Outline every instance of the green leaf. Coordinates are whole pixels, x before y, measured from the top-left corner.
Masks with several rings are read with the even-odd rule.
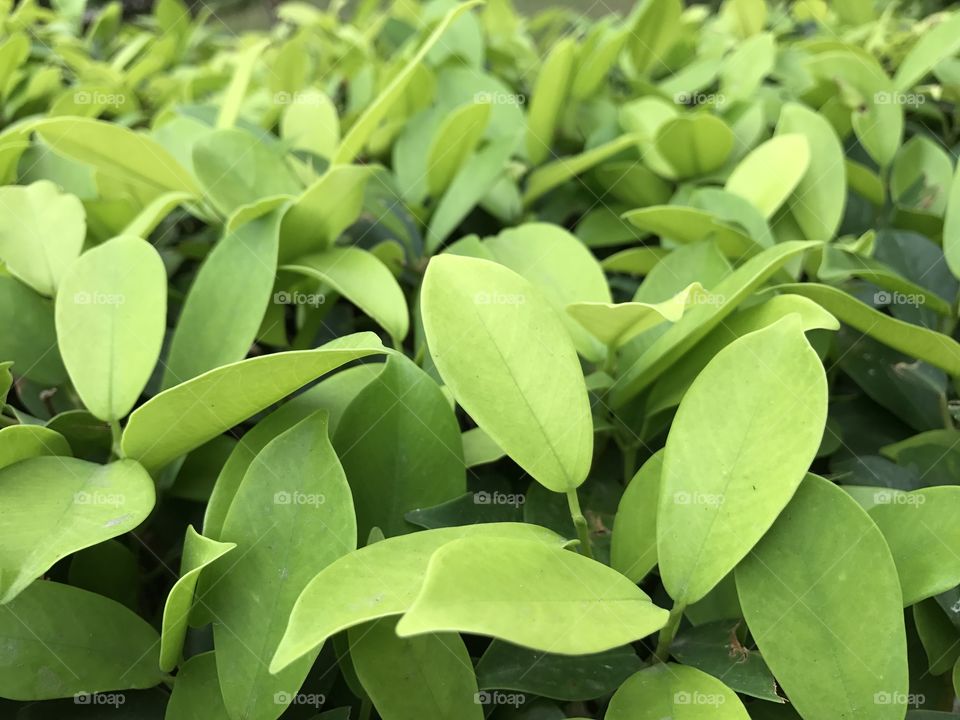
[[[624,219],[640,229],[683,244],[692,244],[709,239],[715,241],[718,247],[725,256],[736,258],[754,254],[759,250],[758,244],[740,229],[715,217],[712,213],[694,208],[674,205],[662,205],[635,210],[624,214]]]
[[[398,347],[409,331],[409,312],[403,291],[387,266],[374,254],[360,248],[350,247],[332,247],[321,253],[301,257],[295,264],[283,265],[280,269],[294,272],[317,279],[327,284],[356,305],[385,329]]]
[[[450,500],[466,491],[466,479],[459,428],[455,415],[440,387],[411,361],[398,355],[389,358],[380,375],[366,386],[346,409],[333,440],[350,483],[357,512],[358,535],[365,538],[376,525],[387,537],[415,530],[403,517],[407,512]]]
[[[764,658],[794,706],[805,720],[834,720],[838,717],[902,720],[907,701],[908,685],[905,631],[897,570],[883,536],[867,514],[843,490],[817,476],[809,476],[773,527],[736,570],[737,591],[751,632]],[[831,662],[811,662],[811,658],[829,658]]]
[[[424,329],[434,363],[459,404],[488,435],[529,474],[550,489],[561,493],[576,488],[586,477],[592,460],[593,426],[586,388],[575,350],[557,313],[530,282],[506,268],[488,261],[456,256],[435,257],[428,267],[421,294]],[[478,376],[485,378],[481,385],[475,381]]]
[[[68,158],[93,166],[109,177],[143,186],[156,194],[172,191],[182,191],[195,197],[201,194],[196,181],[186,169],[158,143],[150,138],[119,125],[96,120],[70,117],[43,119],[36,126],[37,134],[56,152]]]
[[[301,194],[302,187],[278,149],[248,132],[237,129],[227,129],[209,133],[197,141],[192,150],[193,166],[209,200],[222,215],[229,216],[239,208],[269,197]]]
[[[627,134],[574,156],[561,158],[541,166],[530,174],[523,198],[524,205],[528,207],[548,192],[627,149],[636,147],[638,139],[635,135]]]
[[[618,505],[611,543],[610,566],[634,582],[639,582],[657,563],[657,512],[663,461],[662,449],[650,457],[630,481]]]
[[[946,262],[954,276],[960,278],[960,165],[958,167],[951,184],[945,212],[943,231],[943,249]]]
[[[346,164],[351,162],[363,151],[369,140],[397,102],[401,98],[419,66],[433,47],[437,45],[449,27],[464,13],[480,4],[479,0],[472,0],[452,7],[444,16],[414,55],[394,77],[389,84],[365,110],[346,134],[333,158],[333,164]]]
[[[702,598],[745,556],[776,519],[802,481],[820,445],[826,421],[828,392],[825,372],[817,355],[807,342],[797,316],[789,316],[770,326],[733,341],[710,361],[685,394],[668,435],[663,464],[657,521],[657,547],[661,577],[667,590],[677,603],[687,605]]]
[[[790,314],[798,314],[804,332],[816,329],[836,330],[840,328],[839,322],[828,312],[815,302],[799,295],[784,294],[774,296],[760,303],[736,312],[715,328],[688,353],[681,357],[653,387],[645,405],[645,411],[650,417],[678,405],[686,391],[709,361],[723,348],[737,338],[772,325]]]
[[[57,346],[53,303],[14,278],[0,272],[0,324],[5,329],[0,335],[0,357],[13,361],[17,376],[22,376],[46,385],[60,385],[67,377]]]
[[[609,303],[576,303],[569,305],[566,311],[607,346],[613,348],[619,347],[643,332],[664,322],[677,322],[689,304],[695,304],[701,294],[708,295],[698,283],[694,283],[668,300],[655,304],[635,302],[613,304]]]
[[[667,52],[679,38],[681,31],[681,16],[683,12],[683,4],[678,0],[643,0],[637,7],[632,15],[633,24],[628,41],[628,48],[632,62],[637,71],[641,73],[652,72],[659,74],[664,70],[664,59]]]
[[[493,640],[477,664],[477,681],[481,690],[509,690],[561,700],[572,701],[592,700],[610,694],[624,681],[642,667],[642,662],[632,647],[626,646],[591,655],[567,656],[535,651]]]
[[[198,534],[191,525],[187,529],[184,541],[179,578],[170,591],[163,610],[159,667],[166,672],[170,672],[178,665],[186,636],[188,621],[194,602],[194,595],[201,571],[231,550],[236,547],[236,543],[221,543]]]
[[[0,602],[9,602],[60,559],[76,551],[122,534],[137,527],[153,509],[155,498],[153,482],[140,465],[132,460],[121,460],[104,466],[68,457],[34,457],[0,469],[0,501],[5,517],[0,548]]]
[[[101,420],[118,420],[130,412],[147,383],[159,356],[166,326],[166,273],[160,256],[149,243],[135,237],[118,237],[86,252],[72,265],[63,279],[57,295],[55,313],[58,343],[67,371],[86,407]]]
[[[84,209],[79,199],[72,195],[61,193],[55,184],[46,180],[40,180],[27,186],[9,186],[0,188],[0,258],[6,265],[9,272],[43,295],[54,297],[60,281],[81,252],[86,230]]]
[[[614,408],[618,408],[658,378],[681,357],[718,325],[745,299],[793,257],[819,244],[811,242],[789,241],[765,250],[749,260],[710,289],[717,302],[700,304],[690,310],[660,337],[653,344],[617,381],[611,390],[611,400]]]
[[[566,312],[570,303],[587,302],[610,303],[611,295],[603,270],[590,251],[572,234],[552,224],[535,222],[507,229],[484,242],[484,248],[490,251],[493,260],[507,267],[528,280],[539,289],[560,316],[580,353],[593,361],[603,357],[603,348]]]
[[[250,82],[256,62],[269,44],[269,40],[261,40],[242,49],[238,54],[229,85],[226,90],[217,119],[216,128],[221,129],[233,128],[239,116],[240,110]],[[237,160],[238,156],[231,156],[230,160]]]
[[[484,720],[483,706],[478,702],[477,682],[470,657],[461,638],[455,634],[429,634],[411,638],[399,638],[395,631],[396,619],[386,618],[350,629],[350,655],[360,681],[381,717],[393,720],[422,720],[427,717],[442,720]]]
[[[758,651],[749,649],[744,643],[745,629],[741,630],[742,620],[738,618],[707,623],[680,631],[670,646],[670,654],[683,664],[692,666],[723,680],[730,688],[738,692],[775,703],[787,702],[778,694],[776,681]]]
[[[311,89],[293,94],[279,93],[277,98],[289,103],[281,118],[280,125],[280,137],[291,144],[295,148],[308,151],[325,158],[331,158],[336,150],[340,140],[340,124],[336,107],[331,99],[323,92]]]
[[[532,165],[539,165],[551,155],[554,139],[565,105],[570,88],[577,47],[577,42],[568,36],[555,43],[546,57],[533,84],[532,95],[527,110],[527,137],[526,142],[527,154]]]
[[[307,188],[290,206],[288,212],[284,215],[280,233],[280,262],[288,262],[296,260],[304,255],[325,250],[360,216],[363,207],[364,191],[371,173],[368,167],[348,165],[332,167],[321,177]]]
[[[230,230],[218,241],[200,268],[183,304],[165,364],[162,387],[166,389],[221,366],[243,360],[257,337],[266,309],[271,301],[277,266],[278,240],[282,210],[274,210]]]
[[[734,136],[729,127],[718,117],[706,114],[696,114],[691,116],[682,116],[667,121],[658,128],[654,143],[655,149],[674,171],[677,178],[690,178],[711,173],[721,168],[729,157],[734,145]]]
[[[487,102],[474,102],[463,106],[453,111],[444,119],[427,151],[427,189],[431,196],[439,196],[450,184],[480,143],[491,115],[491,104]]]
[[[920,35],[916,42],[900,63],[893,78],[893,86],[899,92],[907,92],[938,64],[943,60],[956,55],[960,47],[960,13],[948,16]]]
[[[960,375],[960,345],[950,337],[917,325],[899,320],[873,309],[840,289],[816,283],[799,283],[775,286],[776,290],[804,296],[814,300],[842,322],[869,335],[884,344],[901,352],[929,363],[946,371],[952,375]]]
[[[0,633],[15,651],[6,653],[0,659],[0,694],[5,698],[29,701],[71,697],[90,693],[152,687],[162,680],[157,663],[158,633],[144,620],[120,604],[90,592],[54,582],[38,581],[25,590],[13,602],[0,606]]]
[[[658,664],[634,674],[614,694],[604,716],[605,720],[660,720],[667,717],[695,720],[699,718],[715,718],[719,720],[749,720],[750,716],[735,693],[721,681],[695,668],[677,664]]]
[[[439,548],[457,539],[474,536],[523,538],[559,547],[567,541],[545,528],[522,523],[492,523],[459,527],[441,528],[386,539],[348,554],[333,563],[311,581],[297,600],[290,617],[286,632],[270,665],[271,672],[277,672],[321,645],[335,633],[371,620],[405,613],[412,604],[420,591],[431,556]]]
[[[778,135],[755,148],[734,168],[725,185],[726,190],[749,201],[768,218],[772,216],[795,190],[810,167],[811,148],[806,135],[799,133]]]
[[[827,241],[835,236],[843,217],[847,193],[843,148],[834,129],[825,117],[798,103],[788,103],[782,108],[777,128],[778,136],[797,134],[805,136],[810,149],[809,165],[790,196],[787,203],[792,214],[808,239]]]
[[[72,451],[66,440],[60,433],[39,425],[14,425],[0,429],[0,469],[29,458],[45,456],[72,456]]]
[[[662,628],[669,613],[653,604],[647,595],[622,575],[582,555],[549,544],[527,540],[476,537],[459,539],[437,550],[431,558],[419,595],[396,627],[402,638],[424,633],[453,631],[492,636],[521,646],[552,653],[576,655],[599,652],[638,640]]]
[[[373,333],[355,333],[313,350],[285,352],[253,358],[219,368],[160,393],[138,408],[130,417],[122,437],[122,449],[126,456],[137,460],[153,473],[171,461],[208,441],[320,376],[348,362],[386,351]]]
[[[960,531],[955,520],[960,503],[960,487],[930,487],[895,496],[881,496],[884,501],[871,509],[870,514],[886,539],[897,567],[905,606],[909,606],[957,586],[960,582],[960,558],[954,550],[960,540]]]
[[[205,513],[203,529],[206,537],[219,538],[225,516],[246,471],[256,455],[274,438],[321,408],[328,412],[328,430],[333,434],[348,405],[364,387],[376,377],[382,369],[382,365],[372,363],[348,368],[326,378],[315,386],[286,402],[259,422],[246,433],[231,453],[218,476]]]
[[[207,652],[192,657],[184,663],[177,675],[166,712],[166,717],[170,720],[229,720],[230,716],[224,704],[218,680],[215,652]]]
[[[209,605],[214,617],[214,639],[221,690],[230,717],[277,718],[292,699],[309,671],[315,656],[304,658],[274,676],[266,669],[284,632],[284,626],[298,596],[311,579],[338,558],[356,548],[356,525],[350,490],[342,468],[327,437],[327,415],[321,410],[269,442],[250,465],[224,521],[221,538],[238,546],[234,563],[210,566],[209,593],[200,600]]]

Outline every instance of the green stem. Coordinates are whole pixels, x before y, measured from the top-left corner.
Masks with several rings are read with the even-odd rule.
[[[122,432],[121,427],[118,420],[109,420],[112,438],[112,454],[117,458],[123,458],[123,453],[121,444]]]
[[[580,542],[579,551],[586,557],[593,559],[592,547],[589,533],[589,529],[587,521],[581,510],[576,488],[567,492],[568,503],[572,519],[577,531]]]
[[[669,657],[670,646],[678,630],[686,605],[678,602],[671,610],[667,623],[660,631],[657,646],[654,655],[655,659],[660,662],[666,662]]]

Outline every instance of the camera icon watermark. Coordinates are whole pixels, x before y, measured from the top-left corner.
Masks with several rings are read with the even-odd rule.
[[[477,492],[473,494],[474,504],[481,505],[511,505],[518,508],[526,503],[525,495],[518,493],[505,493],[498,491],[491,492],[486,490]]]
[[[679,92],[673,95],[674,104],[691,106],[702,105],[723,105],[726,101],[726,96],[722,93],[683,92]]]
[[[918,293],[904,293],[896,291],[886,291],[880,290],[873,295],[874,305],[885,306],[896,305],[918,307],[923,306],[926,302],[926,297]]]
[[[914,93],[880,91],[874,94],[873,99],[875,105],[897,105],[918,106],[926,103],[926,96],[922,94]]]
[[[279,505],[301,505],[317,507],[325,503],[325,495],[321,494],[313,494],[296,491],[279,491],[274,494],[273,499],[274,504]]]
[[[509,706],[514,708],[518,708],[526,702],[526,695],[519,693],[508,693],[500,691],[481,691],[474,694],[474,703],[479,705],[492,706]]]
[[[716,707],[722,705],[726,702],[726,698],[723,694],[682,691],[678,691],[674,695],[673,699],[674,705],[686,705],[709,706]]]
[[[93,506],[102,506],[119,507],[125,505],[126,499],[124,495],[116,493],[105,493],[98,491],[91,492],[83,491],[79,491],[74,494],[73,498],[74,504],[78,505]]]
[[[77,705],[112,707],[116,709],[125,704],[126,700],[124,693],[96,693],[78,692],[73,697],[73,702]]]
[[[304,305],[316,308],[322,305],[326,302],[326,296],[322,293],[305,293],[297,291],[278,291],[273,296],[273,301],[275,304],[294,305]]]
[[[474,294],[474,302],[478,305],[523,305],[526,301],[526,297],[522,294],[518,294],[495,292],[488,292],[482,291]]]
[[[899,491],[887,489],[878,491],[873,494],[873,500],[875,505],[895,505],[916,506],[923,505],[926,501],[926,496],[919,494]]]
[[[503,105],[511,105],[520,106],[526,103],[526,97],[522,94],[496,91],[492,92],[488,91],[482,91],[474,94],[474,102],[478,104]]]
[[[925,695],[919,694],[896,692],[879,692],[874,694],[874,705],[904,705],[908,707],[919,707],[925,704],[926,700]]]
[[[116,108],[126,103],[127,99],[126,95],[122,93],[106,93],[98,91],[78,91],[73,94],[73,100],[76,105],[86,106],[87,105],[95,105]]]
[[[326,695],[319,693],[292,693],[281,691],[274,693],[273,700],[275,704],[285,707],[293,705],[318,708],[325,704],[326,700]]]
[[[79,305],[106,305],[110,306],[117,305],[123,305],[125,302],[125,295],[116,293],[106,293],[97,291],[91,292],[83,291],[79,291],[73,294],[73,303]]]
[[[716,507],[723,505],[726,497],[722,494],[706,493],[698,491],[691,492],[685,491],[678,491],[673,494],[673,503],[677,505],[698,505]]]

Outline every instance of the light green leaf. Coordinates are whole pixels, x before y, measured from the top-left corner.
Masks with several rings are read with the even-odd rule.
[[[960,531],[956,519],[960,503],[960,487],[943,486],[926,488],[899,495],[882,495],[884,500],[870,510],[870,514],[887,541],[897,567],[905,606],[913,605],[920,601],[946,591],[960,584],[960,557],[955,549],[960,543]]]
[[[664,456],[657,522],[657,544],[660,572],[665,588],[679,605],[699,601],[745,556],[776,519],[802,481],[820,445],[826,421],[828,392],[825,371],[815,351],[808,345],[797,316],[789,316],[768,327],[735,340],[711,359],[685,394],[669,432]]]
[[[363,208],[364,192],[367,182],[371,175],[370,169],[364,166],[347,165],[332,167],[320,178],[308,187],[291,205],[282,222],[280,236],[280,262],[290,262],[306,254],[326,250],[351,225],[358,219]]]
[[[637,147],[638,137],[632,134],[627,134],[574,156],[560,158],[537,168],[528,177],[526,190],[523,197],[524,205],[528,207],[545,194],[571,179],[628,149]]]
[[[217,130],[201,138],[193,146],[192,155],[195,171],[208,199],[221,214],[228,217],[239,208],[269,197],[300,194],[302,186],[287,163],[284,156],[277,147],[246,131],[237,129]]]
[[[824,116],[798,103],[786,103],[782,109],[777,127],[777,135],[799,134],[805,137],[810,149],[808,170],[802,176],[788,200],[788,205],[792,214],[808,239],[826,241],[834,237],[842,219],[846,201],[846,175],[843,148],[833,128]]]
[[[777,48],[775,39],[772,33],[759,33],[738,44],[724,60],[720,73],[720,94],[723,106],[738,101],[749,100],[756,96],[765,78],[774,70],[777,57]]]
[[[535,479],[552,490],[564,492],[574,489],[584,481],[592,461],[593,425],[586,389],[576,352],[558,315],[534,286],[507,268],[488,261],[450,255],[434,258],[428,266],[420,298],[427,342],[436,367],[459,404],[496,443]]]
[[[430,255],[436,251],[474,207],[481,201],[500,179],[506,171],[508,161],[517,144],[517,136],[509,135],[491,142],[468,159],[460,172],[453,180],[438,204],[429,224],[426,239],[426,250]]]
[[[242,360],[256,339],[266,310],[271,300],[277,265],[278,239],[282,210],[274,210],[230,230],[218,241],[200,268],[184,302],[171,342],[165,366],[162,387],[166,389],[221,366]]]
[[[196,181],[186,169],[157,142],[120,125],[96,120],[71,117],[44,119],[36,125],[36,132],[54,151],[66,157],[93,166],[106,175],[117,180],[132,182],[146,187],[156,194],[172,191],[182,191],[195,197],[200,195],[200,189]]]
[[[954,276],[960,278],[960,165],[958,165],[951,184],[945,212],[943,231],[943,249],[946,262]]]
[[[431,556],[437,549],[454,540],[472,536],[521,538],[560,547],[567,541],[544,527],[522,523],[489,523],[429,530],[382,540],[341,557],[317,575],[306,587],[293,608],[285,634],[270,665],[271,672],[276,672],[320,646],[336,633],[368,621],[404,613],[412,604],[420,591]]]
[[[810,144],[804,134],[793,133],[778,135],[755,148],[734,169],[726,182],[725,189],[749,201],[768,218],[772,216],[795,190],[810,166]]]
[[[476,537],[460,539],[440,548],[432,556],[419,594],[396,628],[402,638],[429,632],[464,632],[495,637],[525,647],[557,654],[577,655],[608,650],[642,638],[662,628],[669,615],[628,579],[599,563],[574,552],[540,542],[513,539]]]
[[[899,320],[873,309],[840,289],[816,283],[798,283],[775,286],[775,290],[804,296],[814,300],[842,322],[869,335],[884,344],[908,355],[920,359],[944,370],[953,375],[960,375],[960,345],[951,337],[917,325]]]
[[[908,697],[907,649],[899,581],[893,559],[880,531],[856,502],[831,482],[809,475],[772,528],[736,570],[737,589],[747,623],[761,653],[795,708],[805,720],[835,720],[839,717],[902,720]],[[829,658],[829,662],[811,662],[811,658]]]
[[[623,217],[633,225],[643,230],[678,243],[691,244],[709,239],[715,241],[718,247],[725,256],[735,258],[752,255],[760,249],[758,243],[740,229],[731,224],[724,222],[709,212],[691,207],[672,205],[661,205],[636,210],[626,213]]]
[[[332,158],[340,139],[340,124],[336,107],[331,99],[322,91],[310,89],[290,95],[285,93],[277,94],[289,103],[281,118],[280,125],[280,136],[295,148],[308,151],[325,158]]]
[[[352,360],[387,352],[373,333],[355,333],[313,350],[285,352],[250,359],[219,368],[160,393],[132,413],[122,436],[122,447],[126,456],[138,460],[151,472],[155,472],[171,461],[208,441],[320,376]]]
[[[159,666],[165,672],[171,672],[179,663],[186,635],[189,616],[194,603],[194,595],[201,571],[235,547],[236,543],[221,543],[198,534],[191,525],[187,528],[181,560],[180,577],[171,589],[164,605],[161,635],[161,644]]]
[[[783,266],[790,259],[819,244],[814,242],[789,241],[765,250],[749,260],[710,289],[716,299],[715,303],[701,304],[691,309],[674,325],[665,332],[617,381],[611,390],[612,407],[619,407],[658,378],[681,357],[718,325],[743,301]]]
[[[428,718],[439,720],[484,720],[483,706],[477,700],[477,683],[471,659],[461,638],[455,634],[428,634],[412,638],[401,638],[395,633],[396,619],[387,618],[350,629],[350,655],[358,677],[381,717],[390,720],[421,720]]]
[[[5,698],[28,701],[67,698],[89,693],[151,687],[162,681],[157,661],[158,633],[144,620],[117,602],[87,591],[54,582],[37,581],[10,603],[0,606],[0,634],[16,651],[0,655],[0,694]]]
[[[660,126],[654,140],[654,146],[661,157],[669,164],[677,178],[690,178],[711,173],[721,168],[729,157],[734,143],[734,135],[725,122],[716,116],[701,113],[688,116],[682,116],[669,120]]]
[[[503,230],[496,236],[486,240],[483,245],[491,253],[494,260],[527,279],[541,291],[563,321],[579,352],[588,359],[595,360],[602,358],[604,350],[589,333],[567,314],[567,308],[571,303],[584,302],[610,303],[612,299],[604,272],[590,251],[572,234],[554,224],[534,222]]]
[[[551,155],[554,137],[565,107],[571,83],[575,57],[578,48],[577,43],[572,37],[566,37],[558,40],[547,55],[533,84],[532,95],[527,110],[527,135],[526,144],[528,157],[532,165],[539,165]]]
[[[0,505],[5,516],[0,547],[0,603],[9,602],[60,559],[76,551],[122,534],[137,527],[152,510],[155,498],[153,482],[140,465],[132,460],[121,460],[104,466],[68,457],[34,457],[0,469]]]
[[[656,526],[658,502],[660,491],[663,457],[662,449],[647,460],[629,483],[618,505],[611,541],[611,567],[624,575],[633,582],[639,582],[657,563],[657,533]]]
[[[464,462],[467,468],[496,461],[506,456],[503,450],[480,428],[472,428],[461,434],[463,449]]]
[[[366,386],[346,409],[333,440],[350,483],[356,507],[359,537],[367,537],[372,527],[379,527],[387,537],[415,530],[403,517],[409,511],[442,503],[466,492],[466,479],[459,428],[456,417],[441,389],[432,378],[405,357],[397,355],[389,358],[380,375]]]
[[[702,718],[712,718],[716,720],[749,720],[750,716],[735,692],[713,676],[692,667],[670,663],[654,665],[629,677],[613,696],[605,715],[604,720],[661,720],[666,717],[678,720],[698,720]]]
[[[389,268],[375,255],[356,246],[330,247],[322,253],[313,254],[299,258],[295,264],[281,266],[281,269],[312,277],[328,284],[372,318],[388,332],[397,346],[409,332],[409,310],[402,290]]]
[[[474,102],[463,106],[453,111],[444,119],[427,151],[427,188],[430,195],[435,197],[444,192],[474,152],[482,139],[491,115],[491,104],[487,102]]]
[[[306,657],[274,676],[267,669],[296,600],[311,579],[338,558],[356,548],[356,526],[352,499],[344,472],[327,437],[327,413],[319,411],[269,442],[250,465],[224,521],[222,540],[238,545],[234,562],[210,566],[209,593],[200,600],[208,604],[214,617],[214,639],[221,690],[230,717],[276,718],[281,715],[303,683],[315,657]]]
[[[27,186],[9,186],[0,188],[0,258],[6,265],[9,272],[43,295],[54,297],[59,282],[82,250],[86,229],[84,208],[78,198],[61,192],[53,182],[40,180]]]
[[[656,304],[633,302],[615,304],[607,303],[577,303],[568,305],[567,312],[608,347],[615,348],[627,342],[643,332],[664,322],[675,322],[680,319],[688,306],[697,303],[700,295],[708,295],[698,283],[694,283],[667,301]]]
[[[58,344],[67,370],[79,395],[90,412],[102,420],[118,420],[130,412],[147,383],[159,356],[166,326],[167,276],[159,253],[148,243],[135,237],[118,237],[86,252],[72,265],[63,279],[57,295],[55,313]]]
[[[899,92],[907,92],[938,64],[943,60],[956,55],[960,48],[960,14],[954,13],[920,35],[914,45],[900,63],[893,78],[893,86]]]
[[[633,24],[627,46],[634,66],[638,72],[644,73],[651,72],[658,74],[664,70],[664,57],[679,37],[681,32],[681,16],[683,12],[683,3],[679,0],[643,0],[632,14]]]
[[[259,422],[245,434],[223,466],[217,479],[205,513],[203,529],[206,537],[217,539],[220,534],[225,516],[245,473],[253,459],[268,442],[318,410],[322,409],[328,411],[328,429],[333,435],[345,410],[360,391],[379,374],[383,366],[379,362],[351,367],[329,376],[315,386],[286,402]]]
[[[684,394],[709,361],[724,347],[737,338],[772,325],[790,314],[798,314],[804,331],[816,329],[840,330],[839,322],[828,312],[813,301],[801,296],[786,294],[776,295],[761,303],[739,311],[728,318],[713,330],[688,353],[681,357],[653,387],[645,405],[645,412],[649,417],[678,405]]]
[[[73,454],[69,445],[66,440],[60,433],[39,425],[14,425],[0,429],[0,468],[4,468],[20,461],[35,457],[48,456],[69,456]]]
[[[236,64],[231,75],[230,83],[227,88],[220,106],[216,127],[220,129],[226,129],[233,128],[239,116],[239,112],[251,80],[254,68],[260,56],[269,44],[269,40],[264,39],[256,42],[238,51]],[[238,160],[235,156],[230,160]]]
[[[333,158],[333,164],[348,164],[362,153],[368,141],[397,102],[401,98],[419,66],[433,47],[440,41],[446,31],[462,14],[479,5],[480,0],[472,0],[455,6],[448,11],[416,53],[390,83],[365,110],[346,134]]]
[[[184,192],[169,192],[158,196],[139,212],[136,217],[127,224],[120,234],[126,236],[148,238],[153,231],[172,211],[175,207],[191,200],[193,196]]]

